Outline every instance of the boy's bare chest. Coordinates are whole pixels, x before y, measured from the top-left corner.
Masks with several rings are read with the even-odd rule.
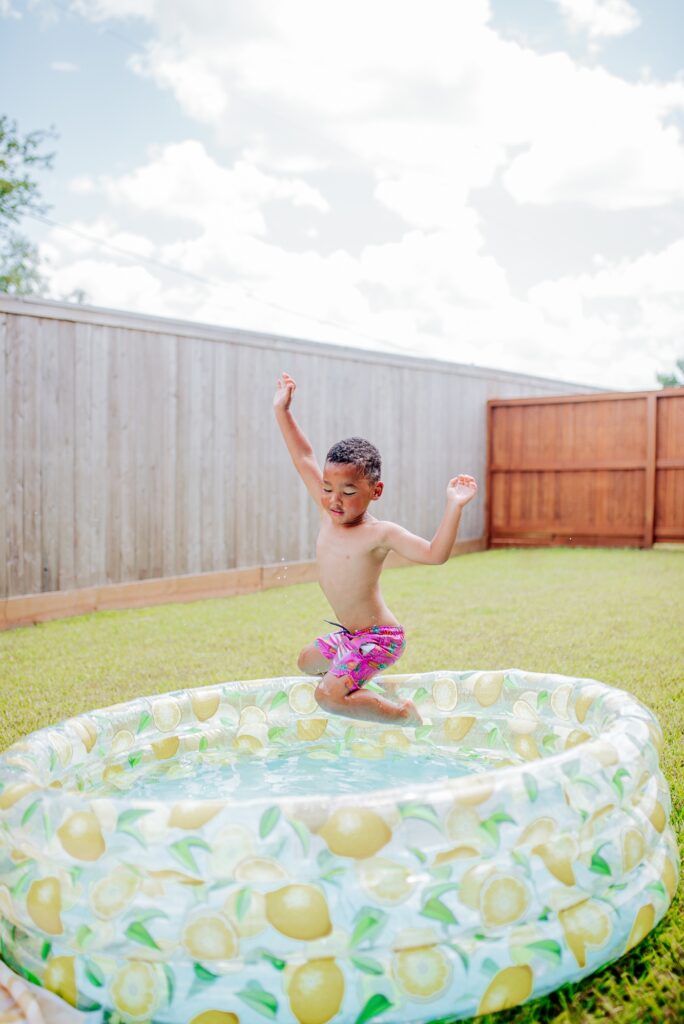
[[[352,565],[366,564],[370,566],[378,563],[377,542],[377,531],[363,527],[343,529],[333,527],[324,522],[320,527],[317,543],[317,560],[322,567],[344,566],[349,569]]]

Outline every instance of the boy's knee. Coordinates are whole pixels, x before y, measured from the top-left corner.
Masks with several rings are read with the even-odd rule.
[[[297,664],[300,670],[311,675],[320,675],[325,669],[321,667],[321,654],[315,646],[309,645],[301,650],[297,660]]]

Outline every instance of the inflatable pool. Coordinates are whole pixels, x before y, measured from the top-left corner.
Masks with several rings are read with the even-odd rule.
[[[511,671],[389,676],[373,684],[415,699],[425,725],[406,730],[328,717],[317,707],[311,680],[295,678],[232,683],[137,700],[91,713],[34,734],[0,754],[0,955],[11,968],[85,1010],[112,1010],[118,1021],[193,1024],[414,1022],[467,1016],[511,1007],[596,971],[637,944],[665,914],[677,886],[679,861],[669,821],[670,797],[658,764],[663,735],[655,717],[631,696],[594,681]]]

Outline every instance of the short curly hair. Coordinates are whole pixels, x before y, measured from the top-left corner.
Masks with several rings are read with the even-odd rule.
[[[326,462],[338,464],[350,464],[358,467],[369,481],[374,484],[380,480],[381,474],[381,457],[377,448],[369,441],[360,437],[350,437],[337,442],[331,447],[326,456]]]

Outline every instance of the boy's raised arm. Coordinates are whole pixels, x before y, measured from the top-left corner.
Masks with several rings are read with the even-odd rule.
[[[449,558],[458,531],[463,507],[476,496],[477,484],[472,476],[461,475],[451,480],[447,488],[447,502],[442,520],[432,541],[428,541],[393,523],[388,524],[385,542],[386,547],[411,560],[423,564],[443,564]]]
[[[304,482],[310,494],[317,504],[320,505],[323,477],[316,460],[312,446],[300,428],[290,410],[296,383],[286,372],[278,380],[273,403],[275,416],[294,465]]]

